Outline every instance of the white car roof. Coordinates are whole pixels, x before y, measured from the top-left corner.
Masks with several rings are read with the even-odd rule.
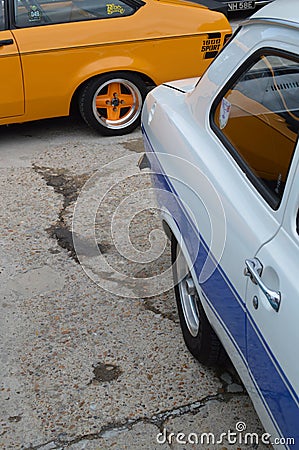
[[[281,22],[291,22],[293,26],[299,25],[299,0],[274,0],[273,2],[265,6],[251,16],[251,20],[258,19],[268,19]]]

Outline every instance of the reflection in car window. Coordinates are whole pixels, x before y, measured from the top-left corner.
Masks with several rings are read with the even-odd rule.
[[[132,6],[121,0],[68,0],[64,1],[54,0],[15,0],[15,23],[17,27],[29,27],[47,24],[71,22],[96,19],[120,17],[127,16],[133,14],[141,4],[136,1],[136,6]],[[134,1],[131,5],[135,5]]]
[[[5,13],[4,4],[4,0],[0,0],[0,31],[5,29]]]
[[[282,197],[287,176],[297,140],[299,127],[299,62],[288,57],[268,54],[264,54],[248,69],[239,78],[217,101],[213,111],[213,127],[219,136],[223,138],[232,151],[232,154],[251,176],[253,183],[273,208],[278,207]]]

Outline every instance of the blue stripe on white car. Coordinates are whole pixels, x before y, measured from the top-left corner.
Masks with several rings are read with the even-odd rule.
[[[299,420],[298,397],[289,381],[285,376],[277,360],[270,350],[261,333],[255,325],[253,320],[246,308],[245,304],[238,294],[221,267],[217,265],[211,277],[200,285],[209,308],[217,318],[249,370],[247,362],[247,345],[249,345],[255,349],[252,353],[256,363],[252,365],[250,374],[257,391],[280,437],[292,437],[299,443]],[[194,263],[195,273],[199,275],[203,266],[210,257],[209,249],[196,227],[191,225],[191,219],[175,191],[172,183],[163,170],[157,158],[144,129],[142,129],[147,153],[152,164],[159,168],[158,173],[153,175],[156,187],[172,193],[176,198],[180,213],[174,212],[177,224],[187,249],[191,256],[195,256]],[[246,346],[246,337],[240,330],[240,322],[246,320],[247,332],[247,344]],[[199,239],[201,243],[197,255],[192,255],[193,248],[197,248],[195,244]],[[294,430],[298,431],[294,437]]]

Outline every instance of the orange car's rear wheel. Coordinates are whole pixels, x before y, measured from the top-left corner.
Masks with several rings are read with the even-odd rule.
[[[128,133],[135,129],[139,125],[142,106],[147,90],[146,86],[140,78],[136,75],[123,72],[118,72],[113,74],[107,74],[97,77],[86,84],[81,93],[79,104],[81,114],[87,124],[104,135],[120,135]]]

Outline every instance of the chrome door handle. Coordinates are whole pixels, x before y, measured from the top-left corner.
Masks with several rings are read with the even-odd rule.
[[[252,260],[248,259],[245,260],[246,267],[244,271],[244,276],[249,276],[254,283],[258,285],[275,311],[278,312],[280,306],[281,298],[281,294],[279,291],[275,291],[268,288],[264,283],[261,278],[262,271],[263,267],[261,263],[257,258],[253,258]]]

